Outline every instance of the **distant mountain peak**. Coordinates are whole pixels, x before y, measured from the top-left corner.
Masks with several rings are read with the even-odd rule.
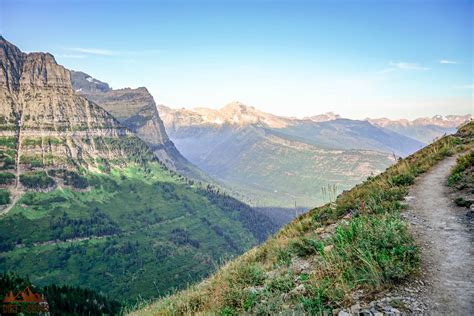
[[[223,110],[242,111],[255,110],[255,108],[251,106],[247,106],[247,105],[239,101],[234,101],[227,104],[223,107],[220,109]]]
[[[243,126],[257,124],[262,124],[271,127],[280,128],[286,126],[288,119],[257,110],[255,107],[246,105],[243,103],[238,101],[234,101],[217,110],[216,109],[202,108],[196,108],[189,110],[182,110],[183,113],[192,114],[198,117],[200,122],[215,125],[219,125],[226,124]]]
[[[93,93],[106,92],[112,90],[107,83],[100,81],[85,73],[80,71],[76,71],[70,70],[74,90],[77,92],[88,93]]]
[[[316,122],[321,122],[330,121],[338,119],[342,118],[341,117],[340,115],[333,112],[325,112],[327,113],[312,116],[303,118],[309,120]]]
[[[413,120],[403,119],[394,120],[387,118],[379,118],[373,119],[367,118],[366,120],[373,124],[384,127],[391,126],[423,126],[432,125],[447,128],[456,128],[463,123],[472,119],[473,115],[468,114],[466,115],[449,115],[445,116],[439,115],[435,115],[431,117],[425,117],[417,118]]]

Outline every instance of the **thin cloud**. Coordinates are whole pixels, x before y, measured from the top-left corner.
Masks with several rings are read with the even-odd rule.
[[[418,71],[427,70],[430,68],[424,67],[416,63],[404,62],[392,62],[392,60],[389,64],[392,68],[396,69],[405,70],[414,70]]]
[[[86,55],[76,54],[61,54],[57,55],[57,57],[64,58],[79,59],[86,58]]]
[[[458,62],[457,61],[449,60],[441,59],[443,60],[439,60],[439,63],[442,64],[458,64]]]
[[[106,56],[133,56],[154,55],[159,54],[163,52],[162,50],[158,49],[148,49],[136,51],[135,50],[125,51],[118,51],[105,49],[95,48],[91,48],[76,47],[72,48],[65,48],[65,50],[79,54],[66,54],[64,55],[78,56],[82,56],[87,57],[83,54],[89,55]]]
[[[474,84],[468,84],[466,85],[462,85],[457,87],[457,88],[462,89],[474,89]]]
[[[117,52],[109,50],[104,49],[92,48],[83,48],[78,47],[74,48],[68,48],[69,51],[80,53],[93,55],[110,56],[117,55]]]

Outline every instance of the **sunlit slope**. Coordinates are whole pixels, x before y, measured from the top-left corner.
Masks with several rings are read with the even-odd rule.
[[[242,313],[269,314],[288,312],[319,314],[350,303],[356,290],[365,295],[380,291],[416,273],[419,265],[419,251],[399,214],[404,208],[402,201],[414,179],[448,155],[469,150],[474,147],[474,123],[470,122],[463,127],[454,135],[445,137],[400,161],[381,174],[368,180],[339,196],[335,202],[312,210],[283,228],[275,237],[225,265],[214,275],[202,283],[187,290],[162,299],[133,313],[137,315],[160,314],[212,313],[229,315]]]

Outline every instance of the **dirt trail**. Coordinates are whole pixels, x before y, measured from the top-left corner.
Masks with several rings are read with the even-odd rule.
[[[450,157],[440,162],[425,174],[419,177],[407,198],[409,210],[404,214],[410,222],[413,233],[422,248],[422,275],[421,280],[428,284],[423,294],[425,303],[430,314],[439,315],[474,315],[474,284],[473,280],[474,268],[474,256],[473,243],[474,229],[469,209],[456,207],[450,197],[449,189],[446,185],[450,170],[456,163],[456,157]]]

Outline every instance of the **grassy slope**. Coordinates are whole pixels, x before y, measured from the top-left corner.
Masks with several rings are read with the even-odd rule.
[[[382,174],[372,178],[339,196],[335,202],[312,210],[286,226],[275,237],[225,265],[209,279],[184,291],[157,301],[133,313],[137,315],[188,313],[212,313],[228,315],[245,312],[266,314],[288,311],[319,313],[350,303],[352,293],[358,289],[367,295],[387,288],[409,277],[417,272],[419,261],[418,250],[399,214],[403,209],[402,200],[417,175],[426,171],[444,157],[473,147],[474,122],[463,127],[456,135],[443,138],[390,167]]]
[[[149,298],[158,296],[174,288],[180,288],[211,273],[221,260],[241,253],[263,240],[273,227],[264,221],[249,208],[233,199],[217,194],[214,188],[202,187],[164,168],[157,163],[149,163],[146,167],[130,164],[126,167],[113,167],[110,173],[86,173],[89,188],[81,191],[61,186],[50,192],[27,192],[11,211],[0,220],[0,271],[14,271],[28,276],[38,285],[57,283],[87,287],[102,291],[121,299]]]
[[[350,188],[372,173],[377,173],[383,170],[393,162],[391,154],[365,150],[341,150],[329,149],[313,145],[306,141],[295,137],[256,127],[248,127],[235,131],[230,127],[223,127],[221,131],[203,127],[183,132],[188,134],[179,139],[174,138],[176,145],[184,155],[231,190],[241,193],[251,205],[268,206],[294,207],[294,205],[307,208],[327,202],[328,198],[322,192],[323,187],[336,185],[338,193]],[[202,146],[196,147],[196,142]]]

